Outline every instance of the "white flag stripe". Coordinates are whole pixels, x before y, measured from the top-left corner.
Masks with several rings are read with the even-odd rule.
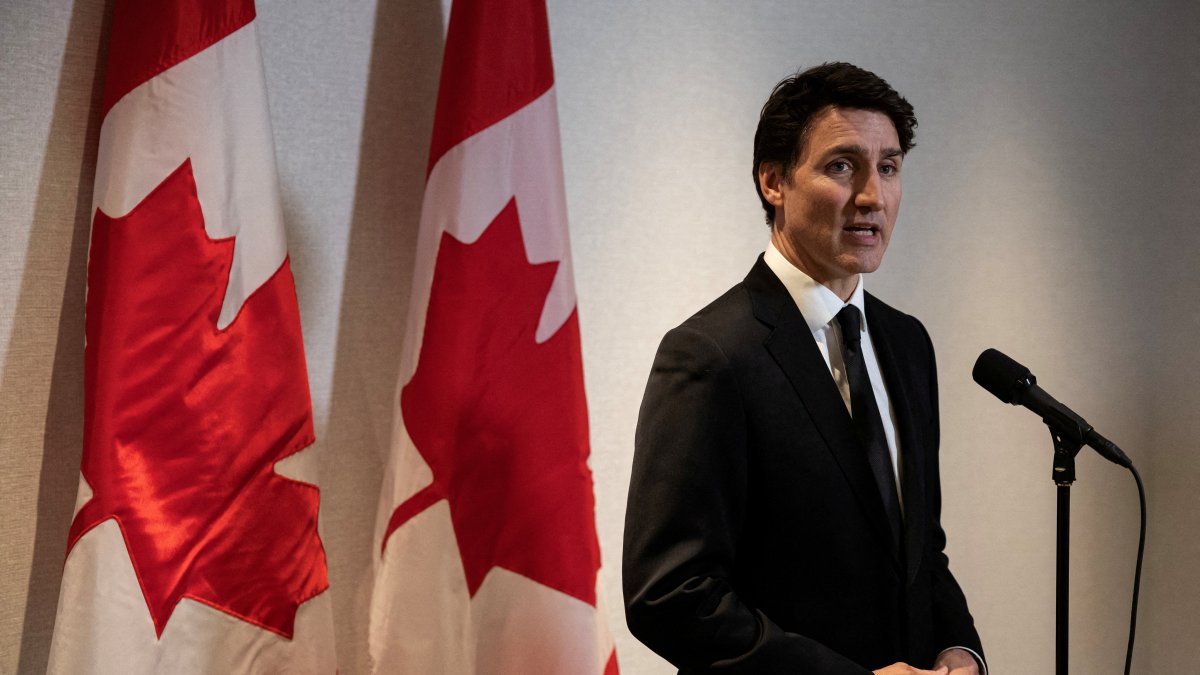
[[[477,628],[475,672],[481,675],[507,675],[511,673],[539,673],[547,675],[575,675],[602,671],[612,646],[610,641],[606,649],[593,637],[606,618],[598,615],[595,607],[505,569],[495,569],[484,581],[471,604],[472,619]]]
[[[47,675],[109,674],[114,675],[208,675],[215,673],[292,673],[307,675],[331,675],[337,668],[332,640],[333,631],[331,597],[327,591],[298,607],[292,641],[198,602],[184,598],[175,609],[161,637],[157,635],[117,522],[108,519],[81,537],[68,556],[63,575],[58,612]]]
[[[474,597],[470,599],[447,501],[441,501],[415,517],[396,531],[381,561],[379,579],[387,579],[388,592],[374,594],[371,612],[372,659],[375,673],[419,672],[423,675],[508,675],[514,673],[536,673],[540,675],[573,675],[602,672],[614,645],[604,613],[591,605],[515,573],[499,568],[490,571]]]
[[[474,626],[468,619],[469,594],[447,502],[443,501],[416,515],[396,531],[376,570],[376,591],[372,597],[369,640],[373,672],[381,674],[419,672],[423,675],[456,675],[473,672],[473,659],[467,648],[475,638]],[[381,584],[385,584],[386,592],[378,592]]]
[[[217,327],[227,328],[246,299],[278,269],[287,254],[264,75],[255,22],[250,23],[206,49],[138,86],[114,105],[101,125],[93,206],[113,218],[125,216],[189,157],[208,235],[214,238],[237,237],[228,287]]]

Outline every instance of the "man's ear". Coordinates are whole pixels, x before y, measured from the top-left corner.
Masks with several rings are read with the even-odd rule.
[[[775,162],[763,162],[758,168],[758,178],[760,189],[765,200],[774,207],[779,208],[782,204],[782,193],[781,188],[784,178],[781,164]]]

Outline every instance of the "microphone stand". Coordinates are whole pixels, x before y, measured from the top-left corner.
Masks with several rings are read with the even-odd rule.
[[[1065,430],[1054,420],[1046,418],[1045,422],[1049,426],[1054,446],[1053,479],[1057,487],[1056,595],[1056,675],[1068,675],[1069,560],[1070,538],[1070,489],[1076,477],[1075,458],[1082,448],[1082,435],[1078,427],[1069,424]]]

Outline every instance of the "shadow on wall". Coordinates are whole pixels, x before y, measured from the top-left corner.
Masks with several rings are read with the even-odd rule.
[[[54,346],[50,377],[37,369],[45,362],[36,358],[9,358],[0,383],[0,409],[13,410],[28,393],[29,382],[49,381],[34,538],[17,673],[32,675],[46,672],[70,521],[78,485],[83,425],[83,366],[86,272],[93,187],[100,122],[100,106],[113,0],[74,3],[65,45],[58,88],[28,242],[23,275],[15,311],[9,355],[35,355]],[[68,248],[66,273],[56,335],[51,334],[51,312],[39,301],[48,282],[61,280],[62,247]],[[77,191],[71,179],[77,177],[61,169],[79,161]],[[87,120],[82,145],[77,135],[81,116]],[[73,220],[67,220],[73,204]],[[81,101],[84,90],[91,96]]]
[[[404,330],[444,40],[441,0],[409,0],[402,2],[380,2],[377,6],[360,148],[358,176],[350,225],[331,391],[328,427],[317,443],[322,445],[322,522],[357,523],[361,526],[329,528],[323,531],[328,553],[337,631],[338,662],[345,672],[368,672],[366,639],[370,602],[372,562],[377,558],[373,534],[384,462],[389,450],[400,352]]]

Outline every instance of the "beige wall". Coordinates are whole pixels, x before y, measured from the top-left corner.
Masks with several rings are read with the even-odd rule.
[[[609,608],[626,674],[674,672],[629,637],[621,618],[618,575],[622,521],[637,404],[660,334],[743,276],[767,239],[749,177],[749,149],[758,108],[772,84],[795,67],[847,59],[880,73],[911,99],[921,120],[916,149],[906,163],[906,197],[892,251],[868,288],[925,320],[939,350],[943,400],[945,509],[952,562],[969,595],[995,674],[1052,672],[1054,505],[1048,435],[1033,415],[1002,406],[969,381],[972,360],[986,346],[1001,348],[1033,368],[1041,383],[1122,445],[1141,468],[1150,492],[1150,529],[1135,673],[1185,673],[1200,661],[1198,502],[1193,486],[1200,482],[1198,369],[1200,317],[1195,159],[1200,152],[1200,49],[1193,38],[1200,16],[1195,2],[1038,2],[615,1],[549,0],[593,442],[593,458]],[[365,602],[378,477],[391,423],[391,401],[440,57],[444,11],[441,0],[404,0],[389,3],[259,0],[259,16],[293,263],[297,278],[324,473],[322,525],[331,567],[342,672],[365,673]],[[81,429],[82,315],[90,194],[97,128],[96,81],[106,7],[102,0],[0,2],[0,521],[0,673],[44,670],[77,475]],[[1081,456],[1074,497],[1072,658],[1075,672],[1120,673],[1136,542],[1137,495],[1127,474],[1089,454]]]

